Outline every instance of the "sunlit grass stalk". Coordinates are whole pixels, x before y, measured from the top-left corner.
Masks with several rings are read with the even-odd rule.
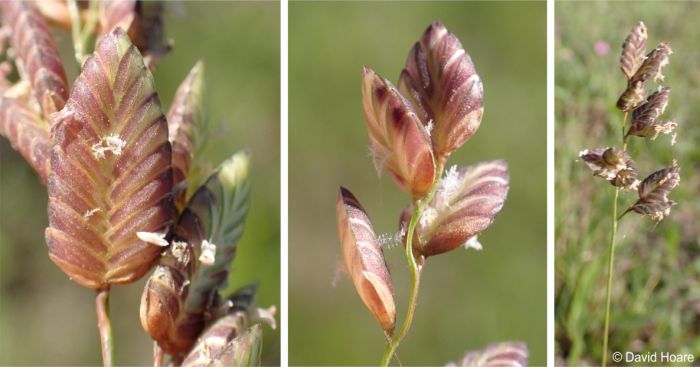
[[[106,367],[110,367],[113,365],[114,355],[114,349],[111,322],[109,316],[109,290],[102,290],[98,292],[96,299],[97,321],[98,326],[102,352],[103,364]]]
[[[413,249],[411,245],[413,237],[413,232],[416,226],[417,220],[420,216],[423,206],[422,204],[415,207],[409,224],[407,237],[406,256],[408,262],[411,275],[411,289],[410,296],[406,313],[403,323],[398,333],[394,334],[387,344],[380,365],[384,367],[388,365],[398,346],[407,333],[411,326],[416,306],[420,286],[421,266],[417,263],[413,253]]]
[[[426,205],[428,205],[434,196],[442,169],[441,165],[436,168],[435,180],[430,191],[426,197],[418,202],[414,202],[414,209],[407,229],[406,240],[405,253],[411,275],[411,290],[406,314],[402,325],[398,333],[394,334],[387,344],[380,365],[383,367],[388,365],[398,346],[410,329],[415,311],[420,285],[420,280],[422,268],[422,264],[418,264],[415,257],[413,249],[413,237],[416,226]]]
[[[604,327],[603,342],[603,348],[602,367],[606,366],[608,351],[608,343],[609,339],[608,335],[612,284],[614,260],[614,255],[619,218],[618,215],[618,203],[620,187],[615,187],[614,199],[613,199],[612,222],[611,240],[609,246],[609,253],[608,272],[606,294],[606,303]],[[625,152],[627,147],[626,138],[626,121],[628,116],[628,112],[625,112],[623,118],[621,132],[622,130],[623,149]]]
[[[154,344],[153,365],[155,367],[159,367],[163,365],[164,353],[163,349],[161,348],[160,347],[157,341],[154,341],[153,346]]]
[[[617,211],[618,198],[620,189],[615,187],[612,216],[612,226],[611,239],[609,247],[609,252],[608,275],[607,279],[606,302],[603,343],[603,349],[602,366],[605,367],[607,362],[608,340],[609,318],[610,312],[611,296],[612,280],[613,276],[614,254],[618,224]]]

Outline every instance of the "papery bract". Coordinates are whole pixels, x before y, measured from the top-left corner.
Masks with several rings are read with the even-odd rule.
[[[491,344],[482,350],[474,351],[468,351],[460,360],[447,364],[447,367],[526,367],[528,364],[529,352],[526,344],[521,342],[503,342]]]
[[[14,149],[18,151],[38,174],[42,182],[46,182],[51,169],[50,162],[51,148],[52,144],[48,124],[34,110],[29,107],[28,102],[19,98],[14,98],[0,97],[0,135],[6,136]]]
[[[121,27],[126,31],[136,47],[143,54],[146,65],[153,69],[170,51],[172,47],[165,37],[162,17],[163,9],[163,2],[155,1],[131,0],[101,0],[99,11],[100,26],[98,32],[100,36],[107,34],[115,27]]]
[[[345,265],[350,276],[360,297],[387,333],[392,334],[395,326],[396,316],[392,282],[387,268],[382,250],[378,243],[369,218],[360,204],[350,191],[341,187],[338,196],[336,208],[338,232]]]
[[[119,27],[125,30],[132,40],[134,33],[132,27],[136,26],[135,22],[137,17],[136,10],[139,0],[100,0],[98,12],[99,18],[99,27],[97,31],[99,35],[106,35],[114,28]]]
[[[643,215],[647,215],[654,220],[659,221],[670,214],[670,208],[676,204],[675,201],[668,199],[667,195],[680,183],[680,167],[674,164],[674,166],[659,170],[653,173],[643,180],[638,189],[639,199],[628,211],[631,210]]]
[[[633,110],[643,103],[645,99],[645,85],[642,81],[638,81],[634,83],[630,82],[627,88],[619,98],[616,104],[617,108],[625,112],[628,112]]]
[[[259,323],[247,328],[248,321],[243,312],[237,312],[222,317],[213,324],[201,335],[193,349],[183,361],[181,365],[185,367],[214,366],[258,366],[260,362],[262,337],[262,328]]]
[[[0,9],[2,13],[4,23],[12,27],[12,44],[17,53],[17,62],[22,78],[30,82],[36,99],[40,106],[45,119],[49,118],[51,114],[60,110],[64,107],[69,93],[68,84],[63,66],[53,38],[50,33],[47,24],[41,15],[34,7],[33,3],[28,1],[0,1]]]
[[[483,112],[483,85],[470,57],[464,50],[456,36],[449,32],[441,22],[435,22],[425,32],[420,41],[415,44],[407,59],[405,68],[400,75],[399,90],[411,104],[425,126],[431,126],[430,132],[436,159],[443,165],[450,154],[470,138],[479,128]]]
[[[167,354],[178,355],[189,350],[204,327],[205,321],[203,315],[199,313],[195,314],[186,312],[185,304],[190,288],[190,279],[196,268],[196,261],[193,246],[185,242],[174,241],[169,248],[161,257],[160,262],[146,283],[142,296],[140,306],[140,318],[142,326]]]
[[[648,97],[645,103],[633,111],[631,126],[626,135],[645,137],[653,139],[657,137],[659,133],[670,134],[677,125],[674,120],[664,121],[658,119],[665,111],[668,102],[670,91],[669,87],[663,87]]]
[[[426,257],[435,255],[449,251],[466,243],[472,238],[487,229],[493,222],[503,206],[509,187],[509,178],[507,162],[498,160],[479,163],[473,166],[450,169],[440,181],[434,198],[423,210],[415,231],[413,246],[416,252]]]
[[[435,175],[435,163],[430,138],[426,129],[419,120],[414,110],[389,81],[376,74],[373,70],[365,67],[363,71],[363,104],[369,138],[377,167],[384,166],[399,187],[403,190],[411,193],[414,198],[422,198],[428,191],[433,183]]]
[[[150,269],[163,249],[138,238],[137,232],[166,233],[172,222],[172,186],[171,153],[167,127],[154,86],[153,77],[144,64],[141,56],[124,31],[118,28],[98,43],[95,53],[87,59],[66,105],[53,119],[54,145],[51,157],[52,172],[48,180],[49,205],[48,209],[49,225],[46,235],[50,258],[77,283],[90,288],[108,289],[111,284],[132,282],[138,279]]]
[[[201,128],[203,115],[202,108],[204,76],[204,66],[202,61],[198,61],[178,88],[172,104],[167,115],[169,130],[169,139],[172,145],[173,156],[172,161],[175,187],[186,179],[190,179],[190,169],[197,145],[197,130]],[[187,197],[186,187],[180,189],[180,193],[175,197],[178,208],[182,207]]]
[[[256,323],[239,336],[229,342],[226,346],[215,358],[214,367],[218,363],[220,367],[233,366],[240,366],[244,367],[259,366],[261,361],[262,345],[262,326]]]
[[[631,79],[637,71],[645,59],[646,47],[646,42],[648,37],[646,27],[643,22],[639,21],[635,26],[625,40],[622,46],[622,53],[620,59],[620,66],[627,79]]]
[[[579,156],[589,167],[594,173],[594,175],[602,178],[608,181],[615,186],[635,190],[639,182],[637,179],[638,173],[633,161],[627,152],[619,148],[613,147],[607,148],[587,149],[580,152]]]
[[[669,57],[672,52],[670,46],[666,43],[661,43],[647,55],[639,68],[635,73],[630,80],[630,83],[635,83],[640,82],[644,83],[650,79],[656,81],[663,80],[664,77],[661,70],[669,63]]]
[[[175,236],[171,245],[147,283],[142,296],[140,315],[142,326],[165,352],[175,355],[186,353],[194,344],[205,324],[207,315],[212,313],[222,302],[218,293],[225,285],[242,231],[249,204],[250,182],[248,176],[250,153],[245,151],[236,154],[223,163],[195,193],[180,217],[175,228]],[[205,243],[213,246],[212,263],[204,262],[202,256],[206,250],[202,248]]]
[[[627,87],[618,100],[617,107],[625,112],[629,112],[639,107],[645,100],[645,89],[646,83],[649,79],[653,79],[654,81],[663,80],[662,70],[669,62],[668,58],[672,51],[667,43],[661,43],[646,56],[641,64],[629,80]]]

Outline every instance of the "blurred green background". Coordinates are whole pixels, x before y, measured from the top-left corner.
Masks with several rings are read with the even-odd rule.
[[[700,14],[700,4],[688,2],[556,2],[556,67],[556,164],[556,257],[555,268],[556,290],[556,345],[557,363],[561,365],[601,364],[604,312],[613,187],[595,176],[576,156],[582,149],[620,145],[620,126],[623,114],[614,106],[627,81],[619,68],[620,46],[634,25],[641,20],[648,28],[648,50],[662,42],[669,42],[673,50],[669,65],[664,70],[665,80],[662,84],[672,89],[664,119],[677,118],[678,143],[671,147],[669,136],[661,136],[654,141],[631,137],[628,149],[637,163],[641,178],[677,159],[681,167],[681,184],[669,197],[679,203],[667,218],[657,225],[651,220],[632,213],[622,219],[618,231],[612,297],[610,334],[610,351],[691,353],[700,358],[700,203],[697,194],[700,189],[700,126],[697,121],[700,110],[700,34],[696,25]],[[628,208],[637,198],[636,193],[622,192],[620,210]],[[596,42],[602,51],[609,45],[608,52],[595,52]]]
[[[259,281],[258,305],[280,304],[280,237],[279,233],[280,151],[279,2],[179,2],[165,4],[165,22],[167,37],[175,41],[174,50],[155,71],[156,85],[165,110],[169,107],[176,88],[199,58],[204,59],[206,71],[206,107],[211,134],[203,157],[214,165],[246,146],[252,149],[252,190],[251,207],[230,280],[231,288]],[[47,225],[45,188],[18,154],[13,151],[5,138],[0,141],[0,365],[95,365],[101,363],[94,305],[94,292],[74,284],[48,259],[43,230]],[[150,365],[152,360],[152,342],[140,325],[138,311],[145,278],[135,284],[115,287],[111,299],[112,320],[116,344],[116,363],[120,365]],[[263,362],[270,365],[280,364],[280,332],[264,327]],[[56,34],[71,76],[76,74],[68,32],[60,31]]]
[[[379,179],[370,160],[361,102],[361,74],[365,64],[395,83],[411,47],[434,20],[442,20],[450,31],[455,33],[469,52],[485,85],[485,115],[479,132],[449,159],[448,164],[468,165],[483,160],[502,158],[510,163],[511,189],[506,204],[493,226],[478,238],[485,245],[482,252],[461,249],[429,259],[423,274],[421,290],[412,329],[397,351],[403,365],[442,365],[461,356],[465,350],[481,348],[495,341],[524,340],[531,349],[531,365],[545,365],[546,357],[546,2],[452,2],[334,3],[294,1],[289,3],[289,270],[289,362],[293,365],[378,365],[384,346],[384,335],[375,319],[361,302],[349,278],[339,272],[342,267],[335,218],[336,193],[340,184],[350,188],[364,205],[378,234],[398,232],[398,213],[410,200],[384,173]],[[399,321],[403,318],[408,297],[409,275],[402,249],[397,247],[384,251],[395,285]]]

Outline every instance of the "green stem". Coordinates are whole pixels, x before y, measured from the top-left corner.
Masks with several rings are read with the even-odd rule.
[[[442,173],[442,165],[436,166],[436,175],[431,189],[424,199],[413,203],[414,209],[407,228],[406,237],[405,254],[408,261],[411,274],[411,291],[407,311],[402,325],[398,333],[390,339],[385,348],[380,365],[384,367],[388,365],[398,346],[407,333],[411,326],[416,307],[420,284],[420,280],[422,264],[418,264],[414,255],[413,246],[413,236],[419,219],[423,210],[431,201],[435,193],[440,176]]]
[[[606,366],[608,351],[608,339],[609,321],[611,298],[612,279],[613,275],[614,255],[615,244],[618,224],[617,211],[617,207],[619,192],[619,188],[615,188],[614,201],[612,217],[613,223],[610,246],[609,247],[609,253],[608,276],[607,280],[606,303],[605,317],[604,330],[602,366]]]
[[[612,230],[609,248],[609,256],[608,271],[606,295],[606,303],[603,340],[603,347],[602,366],[606,367],[608,353],[610,308],[611,302],[611,298],[612,282],[614,266],[614,254],[617,231],[619,218],[617,214],[619,193],[620,189],[616,187],[614,196],[612,216]],[[625,129],[628,112],[625,111],[622,122],[622,138],[623,150],[626,151],[627,145]]]
[[[80,10],[77,4],[77,0],[68,0],[68,8],[71,19],[71,26],[72,38],[76,60],[80,66],[84,55],[83,43],[81,40],[81,19]]]
[[[103,367],[112,367],[114,358],[113,355],[114,354],[112,331],[109,315],[109,289],[99,291],[96,298],[97,321],[101,344],[103,363]]]
[[[85,52],[88,48],[88,45],[91,38],[94,33],[98,18],[98,0],[89,0],[88,10],[86,18],[86,22],[81,30],[81,34],[82,48]]]
[[[420,283],[420,279],[421,269],[418,265],[413,254],[412,239],[413,241],[413,233],[422,209],[422,205],[416,205],[408,227],[406,246],[406,256],[408,260],[411,274],[411,279],[412,283],[410,297],[408,307],[404,321],[400,329],[399,333],[395,334],[386,346],[381,363],[383,367],[388,366],[389,362],[394,354],[396,349],[401,341],[405,336],[410,328],[415,310],[416,306]]]
[[[88,42],[91,38],[97,24],[97,7],[98,3],[97,0],[89,0],[89,7],[86,16],[86,23],[82,25],[81,18],[81,12],[76,0],[68,0],[68,7],[71,19],[71,23],[72,39],[74,47],[74,55],[79,66],[82,66],[83,58],[84,60],[88,47]]]

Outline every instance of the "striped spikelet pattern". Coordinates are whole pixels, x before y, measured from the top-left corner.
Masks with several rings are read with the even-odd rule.
[[[629,112],[635,110],[645,101],[646,83],[650,80],[655,82],[665,79],[661,71],[669,62],[669,57],[672,52],[670,46],[666,43],[661,43],[648,54],[645,57],[648,34],[646,27],[643,22],[638,22],[629,33],[622,46],[622,51],[620,59],[620,67],[627,80],[627,87],[618,100],[617,107],[624,112]]]
[[[640,214],[648,216],[657,221],[661,220],[670,213],[671,206],[677,205],[675,201],[669,199],[667,196],[680,183],[680,169],[675,162],[673,166],[656,171],[647,177],[640,185],[638,190],[639,200],[629,209]]]
[[[502,342],[489,345],[485,349],[476,351],[468,351],[462,358],[455,362],[448,363],[446,367],[495,367],[499,366],[524,367],[528,365],[529,352],[526,344],[521,342]]]
[[[197,265],[193,246],[185,242],[175,241],[161,258],[153,273],[149,278],[143,291],[140,307],[140,317],[142,325],[152,338],[157,341],[161,349],[165,352],[172,355],[179,355],[189,350],[204,327],[205,323],[204,315],[200,313],[186,313],[184,303],[188,296],[190,279]]]
[[[49,134],[49,128],[47,122],[42,119],[41,115],[29,107],[28,101],[18,98],[14,98],[0,97],[0,134],[7,137],[13,148],[19,152],[37,173],[42,181],[46,183],[50,170],[51,138]]]
[[[49,227],[44,231],[50,258],[70,279],[83,286],[98,290],[96,305],[105,366],[111,364],[111,343],[108,296],[111,285],[135,282],[156,265],[144,288],[140,310],[141,323],[160,348],[154,359],[166,352],[174,365],[197,366],[259,365],[263,322],[275,327],[274,306],[262,310],[254,305],[255,286],[244,287],[228,297],[223,294],[249,206],[249,151],[238,152],[219,166],[203,183],[193,179],[192,167],[204,167],[194,159],[201,142],[203,87],[203,62],[196,64],[180,86],[165,120],[150,69],[171,49],[164,39],[161,3],[136,0],[104,1],[78,4],[78,21],[71,19],[68,2],[0,1],[4,27],[11,31],[12,52],[6,52],[4,34],[0,44],[3,62],[0,66],[0,133],[18,150],[47,185]],[[97,40],[94,53],[81,60],[81,69],[70,93],[62,63],[46,22],[75,30],[76,54],[80,54],[93,35]],[[19,81],[13,82],[13,63],[19,74]],[[96,24],[80,24],[92,19]]]
[[[50,170],[50,155],[52,139],[49,129],[49,117],[64,107],[69,93],[65,72],[53,39],[50,33],[46,22],[32,2],[24,1],[0,1],[3,22],[11,31],[10,40],[15,51],[13,60],[21,79],[11,86],[8,81],[4,81],[0,98],[0,134],[7,138],[14,149],[21,153],[30,165],[37,173],[42,182],[46,183]]]
[[[436,195],[424,211],[416,229],[416,234],[413,245],[417,252],[426,257],[446,252],[462,245],[468,244],[470,239],[476,236],[491,225],[502,208],[509,188],[509,177],[506,161],[498,161],[482,162],[474,166],[455,168],[449,170],[438,186]]]
[[[450,154],[475,134],[480,125],[483,112],[483,84],[470,57],[465,51],[456,36],[448,31],[441,21],[432,24],[425,32],[419,42],[415,44],[407,59],[405,67],[400,76],[399,90],[411,104],[425,126],[432,125],[431,134],[433,147],[437,160],[442,166]]]
[[[447,30],[442,22],[436,21],[427,28],[421,38],[412,48],[400,76],[398,89],[366,66],[363,81],[363,104],[372,151],[400,188],[411,193],[414,203],[424,200],[428,193],[432,195],[417,227],[413,245],[419,255],[430,256],[445,252],[466,243],[491,225],[506,199],[509,177],[506,163],[502,161],[485,162],[472,167],[452,168],[443,176],[446,161],[453,152],[472,137],[480,126],[483,113],[483,85],[471,59],[456,36]],[[410,205],[409,210],[402,212],[400,223],[401,236],[406,239],[406,231],[414,205]],[[479,203],[477,206],[462,210],[451,210],[451,206],[459,208],[461,203]]]
[[[370,310],[385,331],[389,334],[393,333],[396,321],[392,282],[386,264],[382,250],[378,243],[369,218],[360,204],[350,191],[341,187],[338,196],[336,207],[338,231],[345,264],[361,299]]]
[[[620,65],[621,69],[627,78],[631,79],[642,64],[644,62],[646,49],[646,42],[648,38],[647,29],[644,23],[640,21],[633,28],[625,40],[622,47],[623,49],[620,59]]]
[[[579,157],[594,171],[594,175],[606,179],[614,186],[626,189],[634,190],[638,187],[639,183],[637,179],[638,173],[634,162],[628,153],[622,149],[615,147],[609,147],[607,148],[600,148],[585,150],[579,153]]]
[[[46,232],[50,258],[74,280],[84,286],[97,289],[107,289],[111,284],[131,282],[138,279],[147,272],[162,250],[157,246],[138,238],[137,232],[167,233],[172,221],[172,200],[170,192],[172,187],[171,152],[167,127],[154,86],[153,77],[145,66],[142,57],[123,30],[118,28],[98,43],[95,53],[87,59],[65,107],[52,119],[54,142],[51,157],[52,172],[48,181],[49,205],[49,227]]]
[[[428,257],[448,252],[460,246],[481,249],[476,236],[491,226],[504,204],[509,186],[508,166],[505,161],[483,162],[466,167],[451,166],[443,175],[449,156],[472,137],[480,127],[483,113],[483,85],[471,59],[456,36],[448,31],[442,22],[436,21],[429,26],[410,51],[399,79],[398,88],[366,65],[363,70],[362,87],[362,102],[370,146],[376,170],[386,169],[397,186],[410,194],[411,200],[406,210],[400,212],[400,233],[388,237],[404,243],[412,281],[411,295],[407,314],[400,330],[395,333],[396,309],[392,282],[381,245],[384,237],[377,237],[369,217],[357,199],[348,189],[341,187],[336,202],[337,229],[345,267],[362,301],[379,323],[389,340],[381,365],[389,363],[396,347],[410,327],[416,303],[420,274]]]
[[[628,128],[623,121],[623,147],[587,149],[580,152],[579,156],[591,169],[594,175],[603,178],[616,187],[637,191],[639,198],[636,203],[625,211],[623,215],[632,211],[647,216],[656,221],[660,221],[670,214],[671,207],[677,203],[667,197],[680,182],[680,168],[674,159],[672,166],[656,171],[640,181],[635,163],[627,150],[627,141],[633,137],[654,140],[661,134],[671,135],[671,145],[674,145],[677,137],[675,130],[678,124],[675,119],[662,118],[669,103],[671,88],[659,85],[653,92],[646,96],[649,83],[659,83],[664,81],[663,68],[669,64],[669,57],[672,53],[670,46],[663,42],[646,55],[647,29],[643,22],[639,22],[632,29],[622,45],[622,53],[620,59],[620,67],[627,80],[627,87],[618,100],[617,107],[625,112],[625,118],[631,114],[631,121]]]
[[[199,132],[202,128],[203,122],[202,102],[203,96],[204,65],[202,61],[198,61],[178,88],[173,102],[167,115],[169,130],[169,139],[172,145],[173,155],[172,162],[175,186],[182,185],[187,177],[192,181],[191,169],[198,142],[201,137]],[[187,187],[182,187],[176,198],[176,205],[181,209],[188,197]]]
[[[374,163],[378,169],[383,165],[400,188],[410,193],[416,198],[424,196],[428,191],[433,182],[435,174],[435,164],[428,132],[418,119],[416,114],[403,97],[388,80],[384,79],[369,68],[365,68],[363,80],[363,102],[368,133],[373,153],[378,161]]]
[[[64,69],[57,50],[55,42],[51,36],[47,24],[41,15],[34,7],[32,2],[26,1],[2,1],[0,5],[2,11],[4,23],[10,25],[12,32],[12,43],[17,52],[17,58],[16,62],[23,79],[30,82],[36,101],[40,106],[44,118],[48,119],[51,114],[62,109],[68,98],[69,89]]]
[[[238,311],[220,318],[203,333],[192,350],[182,362],[182,367],[231,366],[256,366],[260,365],[262,334],[262,328],[259,323],[248,327],[249,322],[244,312]]]
[[[667,106],[671,89],[668,87],[661,87],[647,98],[646,102],[632,112],[632,122],[627,134],[629,136],[649,137],[653,140],[660,134],[672,134],[677,124],[674,120],[661,120],[660,117],[665,111]]]

